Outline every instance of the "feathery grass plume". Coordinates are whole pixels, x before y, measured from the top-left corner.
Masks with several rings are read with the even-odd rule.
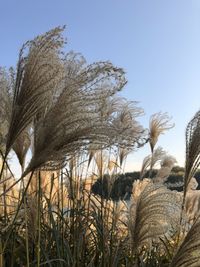
[[[187,234],[184,240],[178,249],[171,262],[170,267],[189,267],[187,266],[194,267],[199,267],[200,265],[200,217],[198,217]]]
[[[103,176],[105,173],[108,167],[109,159],[109,158],[105,151],[97,151],[94,156],[95,163],[97,167],[97,175],[99,176]]]
[[[138,179],[133,182],[132,192],[131,201],[131,202],[135,203],[139,200],[138,199],[145,188],[148,184],[152,184],[152,179],[144,178],[142,181]]]
[[[200,217],[200,191],[198,190],[192,189],[194,190],[188,190],[185,202],[185,212],[187,216],[189,224],[195,223],[194,222],[199,215]]]
[[[112,130],[111,128],[110,132],[113,136],[113,138],[118,137],[118,143],[121,148],[132,149],[136,147],[140,147],[146,143],[145,135],[146,131],[145,130],[139,123],[136,119],[143,114],[143,110],[141,108],[137,107],[137,102],[131,101],[123,101],[114,115],[110,120],[111,126],[112,124]]]
[[[177,225],[179,222],[179,218],[177,218],[177,214],[181,214],[180,213],[181,204],[175,193],[167,189],[163,186],[159,184],[154,184],[150,182],[145,187],[135,202],[133,199],[130,209],[129,228],[133,251],[136,254],[140,253],[140,249],[144,246],[148,248],[152,240],[156,240],[157,238],[162,236],[168,232],[172,225]]]
[[[175,163],[177,162],[175,158],[173,156],[169,155],[165,155],[162,160],[161,163],[161,167],[158,171],[156,176],[153,180],[155,181],[153,182],[159,182],[164,183],[170,174],[172,169],[173,168]]]
[[[121,168],[123,163],[124,162],[128,155],[128,154],[132,151],[128,149],[124,147],[125,148],[121,148],[120,146],[119,151],[119,164]]]
[[[165,131],[170,129],[174,127],[174,124],[170,123],[171,118],[169,117],[167,113],[163,113],[159,112],[160,113],[156,113],[151,116],[149,124],[149,140],[152,153],[153,151],[155,146],[158,140],[158,137],[165,132]]]
[[[4,68],[0,67],[0,148],[4,153],[5,151],[6,141],[6,137],[8,132],[9,124],[11,116],[12,108],[13,92],[14,76],[14,72],[12,68],[8,71]]]
[[[184,185],[184,195],[186,195],[187,189],[191,179],[195,174],[200,164],[200,112],[199,110],[188,124],[186,130],[186,157],[185,166]]]
[[[102,122],[99,112],[97,112],[97,102],[103,98],[111,96],[121,89],[125,85],[126,81],[123,70],[115,67],[109,62],[100,62],[87,66],[82,66],[78,72],[70,72],[70,78],[69,76],[68,67],[66,67],[66,74],[60,87],[60,93],[54,99],[54,101],[50,109],[36,122],[34,136],[35,136],[33,157],[27,170],[26,173],[39,167],[46,165],[45,167],[51,169],[59,168],[66,158],[69,158],[82,150],[85,150],[92,143],[104,144],[109,145],[117,139],[112,140],[109,133],[110,125],[106,122]],[[67,66],[69,65],[67,61]]]
[[[110,124],[109,134],[114,137],[110,139],[116,140],[116,136],[117,138],[116,144],[119,145],[117,158],[118,156],[121,165],[127,156],[133,149],[136,144],[139,146],[145,144],[143,139],[145,135],[145,131],[136,119],[143,114],[143,110],[137,106],[137,102],[132,101],[128,101],[124,98],[120,97],[109,97],[111,96],[103,98],[98,104],[98,107],[101,119],[106,123]],[[95,153],[95,149],[90,150],[88,167]],[[97,148],[101,150],[101,147]],[[143,141],[143,143],[139,142]],[[116,164],[117,167],[117,161]]]
[[[63,66],[60,61],[60,50],[64,42],[64,41],[61,35],[63,28],[58,27],[37,37],[32,41],[30,41],[23,45],[20,51],[16,74],[16,77],[14,89],[14,93],[11,119],[7,138],[6,149],[6,155],[8,153],[17,138],[22,131],[30,125],[36,115],[43,111],[45,112],[45,107],[48,106],[48,102],[61,79],[63,74]]]
[[[119,127],[118,130],[118,134],[123,134],[130,133],[134,128],[135,132],[132,133],[132,138],[135,142],[134,137],[135,137],[136,141],[138,137],[144,130],[141,126],[136,119],[140,116],[143,115],[143,111],[141,108],[137,107],[137,102],[133,101],[128,101],[124,98],[120,97],[116,97],[112,98],[105,98],[99,105],[99,107],[102,119],[106,120],[112,123],[115,130]],[[134,136],[133,133],[135,134]]]
[[[162,149],[163,148],[159,146],[158,148],[154,150],[152,155],[149,155],[144,158],[141,169],[140,174],[140,179],[142,179],[145,175],[147,173],[148,169],[151,165],[152,163],[152,168],[154,168],[154,167],[158,162],[162,160],[162,159],[166,154],[166,152]]]
[[[112,96],[114,97],[110,97],[104,98],[99,102],[101,117],[107,120],[113,116],[113,114],[116,114],[121,107],[125,104],[127,100],[125,98],[117,96]]]
[[[29,148],[30,148],[31,142],[30,134],[28,129],[26,129],[22,131],[15,141],[12,147],[16,154],[18,159],[23,173],[25,166],[25,158]]]
[[[13,93],[14,87],[15,74],[13,69],[10,69],[8,73],[6,70],[0,71],[0,94],[1,98],[0,103],[1,106],[0,111],[0,119],[4,129],[3,130],[3,134],[1,131],[0,133],[2,137],[2,146],[4,146],[4,151],[5,153],[6,136],[8,132],[10,120],[11,120],[12,112]],[[22,173],[24,171],[25,157],[31,143],[29,131],[30,130],[26,129],[21,132],[21,133],[17,138],[14,143],[12,148],[15,152],[17,156],[22,169]]]
[[[117,164],[111,154],[111,152],[108,153],[108,151],[104,150],[103,151],[99,150],[90,150],[89,159],[89,161],[90,163],[93,158],[95,163],[95,164],[97,168],[97,175],[100,176],[106,174],[106,172],[111,171]],[[93,146],[92,146],[93,148],[95,147]]]
[[[82,55],[71,51],[65,56],[64,61],[65,75],[63,81],[64,84],[61,90],[63,93],[63,87],[67,88],[70,98],[74,92],[75,95],[80,93],[83,98],[83,92],[86,101],[94,102],[97,104],[95,96],[98,97],[99,102],[102,102],[102,100],[114,95],[118,90],[119,92],[126,83],[123,69],[114,67],[110,62],[96,62],[87,66],[86,61]]]
[[[146,156],[143,160],[142,165],[140,172],[140,179],[141,181],[147,172],[149,167],[150,167],[151,163],[151,155]]]
[[[139,140],[142,136],[143,132],[142,133],[142,128],[139,124],[136,120],[137,117],[143,114],[142,109],[136,106],[137,102],[129,102],[124,98],[115,96],[111,97],[110,96],[104,98],[98,103],[100,116],[102,120],[109,123],[113,123],[113,129],[110,130],[110,135],[112,130],[113,136],[118,136],[119,142],[121,145],[123,140],[127,138],[126,132],[132,128],[136,131],[132,135],[130,147],[132,147],[135,142],[139,142]],[[120,164],[122,163],[128,154],[131,150],[127,148],[124,144],[123,147],[119,147],[119,154],[118,152]],[[95,153],[95,149],[90,150],[89,159],[89,165]],[[139,134],[139,128],[141,127],[141,131]],[[117,128],[118,125],[121,128]],[[98,149],[102,149],[99,146]],[[130,125],[127,124],[130,122]],[[117,134],[116,132],[117,129]]]

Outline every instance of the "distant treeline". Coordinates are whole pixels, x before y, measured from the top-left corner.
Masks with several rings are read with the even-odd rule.
[[[128,200],[130,199],[132,191],[133,183],[136,180],[140,179],[140,172],[136,171],[138,172],[128,172],[124,174],[118,174],[114,176],[105,175],[101,178],[98,178],[96,182],[92,185],[91,190],[94,194],[101,196],[106,199],[111,199],[117,201],[121,199]],[[165,183],[168,188],[172,190],[182,191],[183,189],[183,184],[184,168],[177,166],[172,169],[171,175],[168,178]],[[196,181],[197,179],[198,185],[197,190],[200,190],[200,171],[199,169],[195,175]],[[157,170],[153,170],[151,176],[152,177],[153,177],[157,174]],[[147,171],[146,177],[149,177],[149,173]]]

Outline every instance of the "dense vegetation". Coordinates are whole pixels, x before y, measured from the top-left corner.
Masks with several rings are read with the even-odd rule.
[[[82,55],[72,52],[65,54],[63,47],[65,41],[62,36],[63,28],[58,27],[24,44],[20,52],[16,69],[0,68],[0,143],[1,159],[0,188],[0,267],[44,266],[103,267],[140,267],[166,266],[175,267],[200,267],[200,198],[194,177],[197,172],[200,161],[200,112],[197,112],[188,125],[186,131],[186,163],[184,169],[178,169],[177,182],[182,176],[183,192],[167,189],[168,185],[171,181],[169,176],[173,169],[176,160],[157,145],[160,135],[174,126],[167,113],[157,113],[150,116],[149,129],[144,129],[138,120],[143,111],[134,101],[129,101],[116,95],[127,83],[124,71],[109,62],[97,62],[88,65]],[[151,154],[144,158],[140,173],[124,174],[125,160],[130,152],[148,144]],[[17,156],[21,170],[21,178],[16,178],[12,171],[9,160],[13,153]],[[28,151],[31,156],[30,162],[25,158]],[[93,194],[87,184],[88,179],[92,185]],[[128,204],[123,199],[130,199]]]

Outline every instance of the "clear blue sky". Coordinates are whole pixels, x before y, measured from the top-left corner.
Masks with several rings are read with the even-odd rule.
[[[200,0],[92,0],[17,0],[0,0],[0,65],[6,66],[15,65],[19,49],[23,42],[58,25],[67,25],[66,36],[68,40],[67,50],[74,50],[82,53],[89,62],[100,60],[110,60],[116,65],[124,68],[127,72],[128,84],[122,94],[131,100],[138,100],[146,115],[140,121],[147,128],[150,115],[158,111],[166,111],[172,116],[176,126],[160,138],[159,144],[171,154],[176,157],[181,166],[184,162],[185,145],[184,138],[185,128],[187,123],[200,106]],[[128,169],[137,168],[145,155],[149,153],[149,148],[147,147],[137,152],[128,160]]]

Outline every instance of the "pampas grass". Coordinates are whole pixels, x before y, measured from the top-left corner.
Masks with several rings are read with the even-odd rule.
[[[44,107],[48,105],[49,96],[53,94],[56,86],[58,85],[63,74],[63,68],[59,58],[59,53],[64,41],[61,35],[63,28],[58,27],[50,31],[43,35],[37,37],[32,41],[25,43],[20,50],[16,74],[13,98],[12,111],[6,145],[6,155],[7,155],[16,139],[24,129],[30,125],[36,115],[44,111]]]
[[[149,140],[152,153],[153,151],[155,146],[158,140],[158,137],[165,132],[165,131],[170,129],[174,127],[174,124],[170,123],[171,118],[169,116],[167,113],[163,113],[159,112],[160,113],[156,113],[151,116],[149,124]]]
[[[160,147],[156,148],[153,152],[153,154],[149,155],[144,158],[140,172],[140,179],[142,179],[145,175],[150,167],[153,169],[156,164],[163,159],[163,158],[166,154],[166,152],[161,148],[163,147]]]
[[[200,111],[198,111],[194,116],[192,120],[188,123],[186,130],[186,152],[185,171],[185,175],[184,180],[185,186],[184,191],[184,195],[186,195],[188,185],[191,179],[194,175],[197,170],[200,163]]]
[[[177,162],[175,158],[173,156],[169,155],[166,155],[162,158],[161,163],[161,167],[158,171],[155,178],[154,177],[154,182],[159,182],[164,183],[170,174],[172,169],[173,168],[175,163]]]
[[[60,168],[65,161],[65,160],[70,158],[72,154],[80,153],[89,147],[89,145],[96,142],[108,146],[117,140],[111,140],[110,136],[110,127],[107,122],[102,122],[98,112],[96,102],[103,97],[109,96],[118,90],[124,85],[125,81],[122,70],[114,68],[110,63],[98,63],[86,67],[82,70],[74,77],[75,81],[70,86],[67,79],[67,85],[64,83],[59,95],[54,101],[51,108],[46,113],[35,125],[34,136],[34,151],[32,159],[26,171],[26,173],[42,166],[51,169]],[[102,86],[102,82],[112,82],[109,88]]]
[[[198,217],[187,234],[184,240],[178,249],[172,260],[172,262],[169,267],[188,267],[188,266],[192,267],[196,267],[200,266],[200,217]]]
[[[133,199],[133,202],[131,206],[129,222],[130,236],[134,253],[136,254],[140,253],[142,246],[150,246],[153,239],[157,239],[167,233],[174,224],[178,224],[179,221],[175,214],[180,214],[181,204],[179,198],[177,198],[176,194],[168,190],[163,186],[159,184],[148,183],[141,192],[137,199]],[[172,210],[175,213],[172,216]]]
[[[0,131],[0,140],[1,146],[0,148],[3,153],[5,153],[6,145],[6,136],[8,132],[9,124],[11,116],[12,110],[13,89],[14,85],[13,86],[14,80],[14,72],[11,68],[9,72],[5,69],[1,67],[0,70],[0,124],[1,122]]]
[[[63,28],[58,27],[24,44],[20,52],[16,71],[0,69],[0,89],[1,155],[3,160],[0,185],[1,192],[0,227],[0,267],[40,266],[61,267],[67,266],[108,267],[199,266],[199,222],[198,211],[192,220],[188,222],[181,204],[182,195],[167,189],[163,182],[170,172],[175,162],[174,158],[168,155],[159,147],[155,148],[160,135],[172,127],[169,116],[165,113],[158,113],[151,116],[149,135],[137,120],[144,113],[135,103],[115,95],[126,85],[125,71],[106,61],[88,64],[82,54],[71,52],[65,54],[62,49],[64,42],[62,34]],[[113,201],[109,198],[114,179],[122,172],[128,153],[144,145],[148,140],[150,144],[152,154],[144,159],[139,180],[134,181],[131,202]],[[199,164],[199,111],[188,125],[186,133],[186,165],[184,198],[189,188],[189,184]],[[110,173],[107,199],[92,194],[86,178],[91,177],[88,183],[92,183],[93,177],[103,179],[103,173]],[[22,169],[22,177],[17,181],[13,177],[6,159],[11,148],[15,151]],[[154,179],[142,179],[159,161],[162,166]],[[26,167],[26,154],[31,146],[32,157]],[[17,183],[22,180],[23,188],[19,188]],[[174,252],[176,244],[179,248]]]
[[[31,144],[30,130],[26,129],[21,132],[21,133],[17,138],[15,142],[12,147],[16,154],[19,161],[21,167],[22,173],[24,172],[25,164],[25,158],[29,148],[30,148]]]

